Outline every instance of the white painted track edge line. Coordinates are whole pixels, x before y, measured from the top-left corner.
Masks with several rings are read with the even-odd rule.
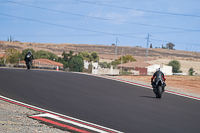
[[[24,105],[30,107],[40,110],[50,113],[60,116],[68,118],[74,120],[87,124],[98,127],[108,130],[119,133],[124,133],[120,131],[119,131],[106,127],[102,126],[92,123],[88,122],[75,118],[65,115],[51,111],[44,109],[31,105],[21,102],[20,102],[16,100],[11,99],[4,96],[0,95],[1,98],[14,102]]]
[[[78,123],[78,124],[75,122],[61,118],[55,115],[49,114],[50,113],[47,113],[43,114],[35,115],[31,116],[34,118],[34,116],[45,117],[51,118],[64,122],[72,124],[80,127],[89,129],[90,130],[102,133],[108,133],[110,132],[103,131],[103,130],[92,127],[82,124]]]

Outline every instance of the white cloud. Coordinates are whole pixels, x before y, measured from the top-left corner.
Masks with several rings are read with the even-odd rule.
[[[139,11],[129,11],[125,13],[111,12],[102,12],[94,13],[94,12],[89,14],[88,16],[90,16],[85,18],[86,19],[90,19],[90,17],[93,17],[106,19],[110,20],[115,21],[118,23],[124,22],[129,20],[130,19],[138,18],[139,16],[139,18],[143,17],[144,13],[145,12]]]

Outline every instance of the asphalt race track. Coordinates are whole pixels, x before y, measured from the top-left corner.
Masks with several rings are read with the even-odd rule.
[[[0,95],[26,103],[42,108],[90,122],[127,133],[147,133],[152,132],[161,133],[195,133],[200,132],[200,101],[183,97],[165,93],[161,99],[156,99],[152,90],[128,84],[120,82],[92,76],[75,73],[57,72],[35,70],[17,69],[8,69],[0,68]]]

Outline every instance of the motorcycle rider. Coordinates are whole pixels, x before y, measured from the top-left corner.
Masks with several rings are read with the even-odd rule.
[[[164,80],[163,84],[164,82],[164,87],[162,89],[164,93],[165,90],[164,89],[166,85],[165,82],[166,79],[162,71],[161,72],[159,67],[157,70],[153,75],[151,79],[151,84],[153,88],[153,92],[156,88],[155,89],[156,82],[158,79],[162,79],[163,82]],[[155,77],[155,81],[154,79]],[[154,80],[154,81],[153,82],[153,80]]]
[[[27,64],[27,61],[30,61],[32,66],[32,62],[34,58],[31,52],[32,51],[27,51],[29,52],[25,55],[24,60]]]

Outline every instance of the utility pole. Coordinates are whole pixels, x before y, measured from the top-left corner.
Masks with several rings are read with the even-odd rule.
[[[149,33],[146,39],[147,39],[147,43],[146,56],[146,61],[148,61],[147,57],[148,59],[148,51],[149,39],[149,35],[150,37]]]
[[[121,63],[121,74],[122,72],[122,64],[123,52],[123,48],[122,46],[122,50]]]
[[[115,49],[115,59],[117,59],[117,46],[118,38],[116,38],[116,42]]]

